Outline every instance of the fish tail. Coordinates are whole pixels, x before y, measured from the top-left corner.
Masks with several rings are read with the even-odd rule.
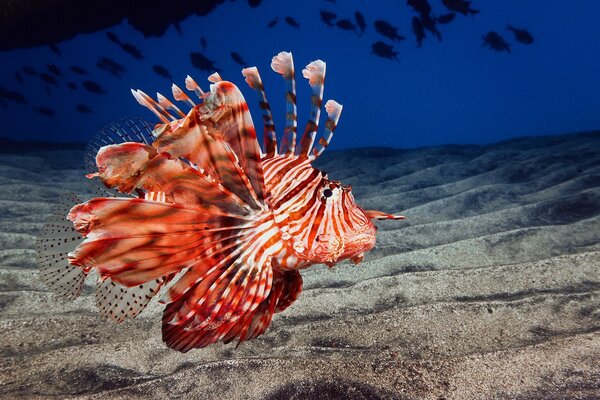
[[[276,72],[282,75],[286,86],[286,124],[279,152],[281,154],[294,154],[295,152],[297,129],[297,114],[296,99],[295,76],[292,53],[283,51],[272,58],[271,68]]]

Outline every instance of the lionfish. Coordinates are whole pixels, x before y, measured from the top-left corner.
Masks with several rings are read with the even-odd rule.
[[[324,132],[316,142],[327,65],[321,60],[310,62],[302,72],[312,88],[310,115],[304,132],[298,142],[295,83],[292,53],[281,52],[272,59],[272,69],[283,76],[286,88],[286,125],[279,146],[270,108],[257,67],[242,69],[246,82],[258,95],[264,123],[264,148],[259,144],[247,103],[236,85],[223,79],[216,73],[210,76],[210,91],[205,93],[191,77],[186,78],[186,88],[197,95],[201,101],[196,103],[179,87],[172,85],[173,98],[192,107],[187,114],[159,93],[156,101],[140,90],[132,90],[135,99],[161,119],[145,141],[137,125],[112,130],[112,137],[119,137],[122,143],[104,136],[95,157],[96,171],[86,176],[117,192],[117,197],[97,197],[83,203],[73,195],[70,202],[58,206],[58,213],[45,227],[37,242],[41,279],[51,289],[69,300],[78,297],[88,274],[94,269],[99,276],[96,291],[96,302],[101,315],[117,322],[136,317],[160,290],[163,295],[162,337],[167,346],[182,352],[219,342],[245,341],[264,334],[274,314],[286,310],[298,297],[302,289],[300,270],[321,262],[330,267],[345,258],[359,264],[366,252],[374,247],[376,229],[371,219],[401,219],[405,217],[359,208],[349,186],[328,178],[326,174],[311,165],[323,152],[331,140],[343,107],[331,99],[325,105],[327,116]]]

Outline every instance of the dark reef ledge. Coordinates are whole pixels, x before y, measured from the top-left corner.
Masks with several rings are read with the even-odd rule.
[[[10,50],[20,48],[27,48],[61,42],[82,33],[89,33],[109,28],[127,19],[132,26],[146,36],[162,36],[171,24],[176,24],[191,15],[207,15],[225,0],[203,0],[199,1],[179,0],[28,0],[0,0],[0,50]]]

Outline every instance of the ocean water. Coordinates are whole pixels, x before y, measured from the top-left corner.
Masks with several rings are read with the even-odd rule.
[[[104,398],[314,399],[600,399],[600,50],[599,1],[332,0],[132,1],[0,2],[0,114],[3,122],[0,143],[0,398]],[[136,285],[114,293],[109,280],[97,285],[93,271],[75,300],[65,300],[51,291],[40,279],[39,254],[57,253],[52,249],[40,250],[40,239],[56,238],[61,267],[70,268],[64,256],[82,240],[64,216],[77,202],[108,195],[84,177],[97,169],[93,158],[113,123],[137,126],[146,139],[159,118],[133,98],[130,88],[171,98],[171,82],[183,88],[188,74],[208,91],[213,71],[237,85],[245,97],[260,138],[263,122],[255,92],[244,83],[242,67],[258,67],[280,137],[286,122],[286,89],[280,75],[271,70],[271,59],[282,50],[292,52],[295,65],[299,133],[310,115],[311,90],[301,70],[317,58],[327,63],[323,101],[334,99],[344,108],[331,143],[313,165],[343,185],[351,185],[355,200],[362,209],[407,216],[402,220],[377,221],[376,245],[358,266],[344,260],[332,269],[320,264],[301,271],[302,292],[288,309],[276,313],[265,333],[240,345],[219,343],[183,353],[167,348],[161,330],[164,305],[153,298],[138,316],[116,324],[101,309],[115,295],[145,302]],[[319,190],[323,202],[338,189]],[[327,115],[322,111],[320,132]]]

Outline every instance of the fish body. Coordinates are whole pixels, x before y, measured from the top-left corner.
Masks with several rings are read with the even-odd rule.
[[[331,27],[335,26],[333,22],[337,17],[337,14],[334,13],[326,10],[320,10],[320,15],[321,19],[327,26]]]
[[[405,38],[397,33],[398,28],[393,26],[388,22],[384,20],[375,20],[374,24],[376,31],[383,36],[388,38],[394,41],[404,40]]]
[[[483,36],[483,46],[487,46],[494,50],[498,52],[503,51],[510,52],[510,44],[505,41],[503,37],[496,32],[492,31]]]
[[[448,10],[457,12],[462,14],[466,16],[469,15],[475,15],[481,11],[471,8],[471,1],[461,0],[442,0],[442,2]]]
[[[420,18],[416,16],[415,15],[412,19],[412,29],[416,39],[417,45],[417,47],[422,47],[422,44],[425,37],[425,31],[424,27]]]
[[[89,178],[98,179],[108,188],[119,191],[119,197],[100,197],[81,203],[76,197],[58,206],[59,214],[66,212],[68,220],[57,218],[43,232],[37,243],[42,280],[51,288],[68,298],[78,297],[87,274],[93,269],[100,275],[95,296],[101,314],[117,322],[136,316],[162,287],[166,286],[162,327],[163,339],[169,347],[184,352],[217,342],[246,341],[264,333],[275,313],[283,311],[297,299],[302,289],[300,270],[321,262],[331,267],[345,258],[358,263],[375,244],[375,228],[371,219],[400,219],[405,218],[376,211],[365,211],[355,203],[350,187],[333,180],[311,165],[330,143],[343,106],[331,99],[325,105],[327,117],[324,131],[317,140],[326,64],[319,60],[311,62],[302,72],[312,88],[310,116],[303,134],[297,138],[294,67],[291,53],[281,52],[273,58],[271,67],[283,77],[286,87],[286,126],[279,142],[260,76],[255,66],[242,71],[248,85],[257,92],[262,112],[264,139],[261,147],[245,100],[238,87],[214,74],[208,78],[213,83],[206,93],[190,76],[186,80],[186,88],[198,94],[201,101],[197,104],[179,87],[173,86],[174,99],[192,106],[187,114],[160,94],[157,102],[139,90],[131,90],[137,101],[151,110],[161,121],[152,132],[152,138],[140,137],[137,127],[129,132],[141,141],[128,141],[105,145],[107,137],[102,136]],[[54,257],[67,251],[66,243],[73,243],[66,268]],[[120,128],[111,127],[106,135],[125,136]]]
[[[519,29],[514,27],[510,25],[507,25],[507,29],[513,32],[514,36],[517,41],[523,44],[532,44],[534,41],[534,39],[530,32],[525,29]]]
[[[366,30],[367,24],[365,18],[361,12],[357,11],[355,13],[355,20],[360,31],[360,35],[364,34],[365,30]]]

